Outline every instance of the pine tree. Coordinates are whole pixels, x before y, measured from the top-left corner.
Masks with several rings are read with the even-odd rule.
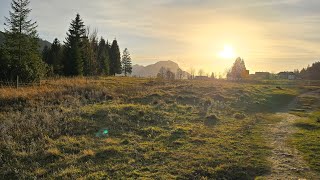
[[[320,61],[318,62],[314,62],[311,67],[309,64],[307,68],[303,68],[300,73],[300,75],[303,79],[316,80],[320,80]]]
[[[121,64],[121,57],[119,47],[117,41],[118,40],[114,40],[111,46],[110,51],[110,74],[114,76],[117,74],[121,74],[122,73]]]
[[[124,52],[123,50],[122,61],[122,70],[125,75],[126,76],[128,75],[126,74],[131,74],[132,72],[132,64],[130,54],[127,48],[125,48]]]
[[[210,78],[215,79],[215,75],[212,71]]]
[[[52,65],[52,63],[50,57],[51,49],[46,45],[42,51],[42,60],[47,63],[47,64]]]
[[[99,43],[98,50],[98,56],[99,70],[99,74],[102,75],[108,75],[109,73],[109,54],[108,45],[102,37]]]
[[[1,47],[0,50],[0,80],[7,80],[8,78],[9,73],[10,75],[10,68],[11,64],[8,57],[7,58],[7,54],[5,54],[5,51],[3,47]]]
[[[63,67],[62,62],[62,55],[63,50],[61,45],[58,39],[56,38],[55,38],[51,46],[50,53],[50,57],[53,68],[54,75],[55,74],[62,75],[62,71]]]
[[[3,49],[5,55],[6,69],[6,73],[0,78],[8,80],[12,80],[19,76],[22,81],[28,82],[39,81],[41,77],[43,77],[45,69],[45,64],[42,62],[40,53],[39,52],[38,36],[36,28],[37,28],[37,23],[31,21],[28,17],[31,11],[32,10],[28,7],[31,1],[27,0],[12,0],[11,7],[13,11],[9,11],[10,16],[5,18],[6,20],[5,38],[6,40]]]
[[[83,38],[82,43],[81,52],[81,56],[83,64],[83,75],[87,76],[94,75],[94,73],[92,71],[91,66],[90,62],[91,63],[92,54],[92,50],[90,42],[88,38]]]
[[[82,49],[83,45],[83,39],[87,37],[85,37],[86,32],[84,23],[81,18],[79,14],[77,14],[75,19],[71,21],[70,27],[68,31],[66,40],[65,45],[66,50],[65,53],[65,57],[64,62],[65,60],[65,64],[64,72],[65,70],[65,75],[77,76],[78,75],[83,75],[84,72],[83,61]]]

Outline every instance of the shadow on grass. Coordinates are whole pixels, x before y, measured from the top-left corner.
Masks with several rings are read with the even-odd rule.
[[[301,123],[303,122],[299,123],[295,123],[294,126],[295,126],[302,129],[311,131],[314,130],[319,130],[320,128],[320,127],[312,124],[306,123]]]
[[[248,179],[253,179],[262,175],[270,173],[270,168],[266,166],[260,167],[259,168],[248,165],[249,166],[244,166],[231,164],[229,165],[221,165],[218,167],[214,168],[204,167],[200,167],[196,169],[192,172],[181,177],[181,179],[203,179],[201,178],[206,177],[209,179],[241,179],[245,180]]]
[[[249,105],[246,111],[254,114],[255,113],[259,112],[260,113],[264,112],[266,113],[270,113],[287,112],[294,106],[296,105],[296,96],[291,94],[274,94],[267,98],[267,101],[260,103],[253,104]]]

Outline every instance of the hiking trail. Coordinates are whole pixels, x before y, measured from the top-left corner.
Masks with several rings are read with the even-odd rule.
[[[312,93],[318,93],[318,91],[315,92],[310,92],[300,95],[296,98],[281,112],[275,114],[275,117],[281,120],[275,124],[274,123],[268,124],[265,132],[265,136],[267,140],[268,144],[271,149],[272,153],[268,160],[272,163],[271,172],[266,178],[269,179],[288,179],[292,180],[297,179],[320,179],[309,167],[303,158],[301,153],[296,149],[288,144],[288,139],[298,130],[294,125],[295,121],[300,117],[289,113],[290,109],[294,108],[297,104],[297,99],[302,96],[309,95]]]

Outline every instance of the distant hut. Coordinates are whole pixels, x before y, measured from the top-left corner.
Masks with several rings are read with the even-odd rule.
[[[282,72],[278,73],[279,80],[280,79],[295,80],[296,78],[296,74],[293,72]]]

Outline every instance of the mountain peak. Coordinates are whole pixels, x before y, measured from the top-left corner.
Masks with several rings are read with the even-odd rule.
[[[155,64],[160,63],[171,63],[178,64],[176,62],[169,60],[165,61],[159,61]]]
[[[176,62],[169,60],[165,61],[159,61],[154,64],[148,65],[149,66],[134,65],[133,67],[133,71],[132,75],[134,76],[141,77],[156,77],[158,73],[162,67],[169,69],[173,72],[176,73],[178,68],[180,68],[179,66]]]

